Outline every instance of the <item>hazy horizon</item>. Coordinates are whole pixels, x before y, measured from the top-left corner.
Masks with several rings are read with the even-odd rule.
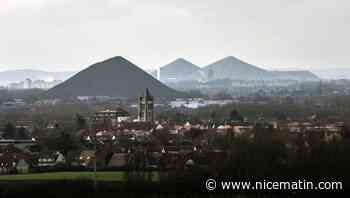
[[[51,67],[47,66],[36,67],[34,66],[28,66],[18,67],[20,66],[12,67],[5,67],[8,69],[3,69],[0,64],[0,72],[12,71],[31,70],[49,72],[78,72],[83,70],[94,64],[107,59],[109,58],[104,58],[106,59],[96,61],[91,63],[89,64],[91,65],[79,66],[71,67],[66,69],[66,67],[54,66]],[[303,71],[305,70],[315,72],[324,72],[338,70],[336,69],[343,70],[349,70],[350,73],[350,68],[345,66],[343,67],[322,67],[320,68],[314,67],[271,67],[258,65],[254,65],[260,68],[272,71]],[[186,60],[202,68],[203,68],[217,61],[225,58],[229,56],[226,56],[213,61],[208,63],[204,65],[199,65],[189,59],[184,59]],[[147,68],[142,65],[135,65],[146,71],[153,71],[158,69],[158,67]],[[165,66],[170,63],[182,57],[181,57],[174,59],[167,62],[159,66],[161,67]],[[239,58],[239,57],[235,57],[237,58],[250,64],[252,63],[250,62]],[[111,58],[113,57],[108,57]],[[60,69],[63,68],[65,69]],[[75,69],[70,69],[73,68]]]
[[[259,1],[246,0],[228,1],[221,0],[215,1],[196,0],[190,1],[181,0],[167,1],[153,0],[138,2],[134,0],[104,0],[100,1],[84,0],[69,1],[65,0],[1,0],[0,5],[0,19],[2,26],[2,37],[0,37],[0,71],[8,70],[27,69],[50,71],[79,71],[92,64],[114,56],[122,56],[144,69],[154,69],[182,57],[199,66],[204,66],[227,56],[235,56],[251,64],[270,70],[322,70],[336,68],[346,69],[350,64],[348,57],[349,46],[346,41],[348,41],[350,16],[350,2],[343,0],[334,1],[298,0],[293,1],[285,0],[279,1],[275,0]]]

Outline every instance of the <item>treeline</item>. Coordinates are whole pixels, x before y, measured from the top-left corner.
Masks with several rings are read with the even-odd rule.
[[[27,139],[31,136],[27,133],[29,132],[23,127],[15,128],[17,127],[13,124],[9,122],[3,127],[2,132],[2,138],[7,139]]]
[[[342,189],[328,191],[331,192],[342,192],[350,190],[350,172],[348,171],[350,166],[350,129],[344,128],[342,139],[334,139],[330,141],[324,141],[321,133],[313,132],[302,134],[290,134],[284,131],[274,129],[265,125],[257,125],[252,133],[240,137],[236,137],[229,134],[226,136],[217,136],[210,146],[223,149],[222,153],[209,152],[207,156],[208,162],[208,169],[204,169],[199,163],[189,169],[179,169],[169,176],[166,181],[175,181],[198,190],[200,186],[192,184],[200,184],[208,178],[212,178],[240,181],[291,181],[311,181],[315,183],[320,182],[342,182]],[[191,157],[196,163],[202,160],[194,155]]]
[[[25,121],[29,121],[33,122],[34,127],[43,127],[48,124],[53,122],[64,123],[68,123],[73,126],[74,122],[74,119],[77,114],[87,116],[91,115],[94,111],[94,107],[87,104],[61,104],[57,105],[45,105],[33,107],[32,111],[20,112],[16,111],[8,112],[0,112],[0,125],[5,123],[10,122],[14,124],[17,122]]]
[[[160,119],[168,119],[181,122],[185,120],[189,121],[212,120],[219,122],[224,122],[229,119],[230,112],[235,109],[242,114],[242,116],[250,121],[254,121],[262,117],[267,120],[282,121],[290,119],[290,120],[305,121],[312,115],[317,115],[318,119],[325,122],[330,121],[330,122],[341,121],[348,123],[350,123],[350,97],[346,96],[340,97],[328,97],[303,99],[303,102],[280,103],[272,102],[268,102],[263,104],[255,103],[239,103],[223,105],[212,105],[195,109],[169,109],[157,114]]]
[[[9,90],[5,89],[1,90],[0,88],[0,104],[3,102],[10,100],[17,99],[23,99],[28,102],[33,102],[38,99],[39,99],[41,95],[45,92],[45,90],[39,89],[32,89],[14,90]]]

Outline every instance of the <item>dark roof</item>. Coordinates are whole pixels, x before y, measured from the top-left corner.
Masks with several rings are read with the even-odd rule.
[[[12,144],[8,144],[10,145],[0,146],[0,153],[21,153],[24,152],[20,149],[16,147]]]
[[[30,162],[33,158],[30,154],[24,153],[19,153],[13,154],[7,153],[1,156],[0,157],[0,164],[3,163],[7,163],[7,164],[15,162],[17,163],[18,161],[23,159],[24,160],[27,162]]]
[[[39,158],[44,158],[57,159],[58,155],[57,156],[57,152],[51,151],[53,152],[45,152],[39,153]]]
[[[147,122],[127,122],[123,123],[120,123],[120,127],[117,128],[122,129],[130,129],[139,130],[143,130],[147,131],[152,129],[152,124]]]

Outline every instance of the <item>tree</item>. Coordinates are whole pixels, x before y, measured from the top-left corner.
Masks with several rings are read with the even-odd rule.
[[[16,138],[21,139],[28,139],[29,137],[25,128],[23,127],[19,128],[17,131]]]
[[[87,122],[85,118],[81,115],[80,114],[76,114],[76,125],[78,130],[79,130],[83,129],[87,127]]]
[[[343,133],[344,139],[349,140],[350,138],[350,126],[349,125],[345,125],[343,128]]]
[[[193,142],[195,142],[193,141],[202,135],[202,131],[201,129],[193,128],[189,130],[190,131],[185,132],[185,136],[189,137],[192,141]]]
[[[230,120],[232,121],[236,121],[243,122],[244,120],[243,116],[235,109],[231,111],[230,114]]]
[[[214,121],[217,119],[217,115],[215,111],[212,111],[210,114],[210,118],[213,122]]]
[[[7,123],[5,126],[4,131],[3,138],[7,139],[11,139],[15,138],[16,129],[14,125],[11,123]]]
[[[211,97],[214,99],[223,100],[227,99],[231,99],[232,97],[228,91],[226,90],[222,90],[218,92]]]
[[[198,89],[193,89],[188,92],[190,97],[198,98],[202,98],[205,97],[203,93]]]
[[[76,150],[80,148],[82,143],[78,137],[67,132],[70,131],[66,129],[62,129],[57,131],[57,134],[53,134],[39,140],[40,147],[44,149],[45,150],[52,150],[61,152],[65,157],[67,157],[69,152],[72,151]]]
[[[68,133],[63,131],[62,133],[61,131],[61,136],[58,138],[56,142],[57,148],[64,156],[67,156],[68,152],[77,149],[79,147],[78,143],[79,141],[75,139],[72,135]]]
[[[285,121],[289,118],[287,116],[284,112],[276,112],[275,115],[276,113],[276,117],[278,121]]]
[[[155,139],[160,145],[164,145],[167,144],[171,137],[171,135],[169,131],[167,130],[157,130],[153,132],[152,135]]]

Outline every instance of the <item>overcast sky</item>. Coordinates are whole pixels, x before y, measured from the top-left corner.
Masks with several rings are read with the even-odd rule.
[[[0,70],[31,68],[55,71],[66,70],[79,70],[86,67],[95,62],[118,55],[123,56],[143,68],[153,68],[164,65],[179,57],[183,57],[200,66],[206,65],[226,56],[235,56],[253,64],[269,69],[273,68],[284,69],[317,69],[337,67],[350,67],[350,0],[137,0],[0,0]]]

